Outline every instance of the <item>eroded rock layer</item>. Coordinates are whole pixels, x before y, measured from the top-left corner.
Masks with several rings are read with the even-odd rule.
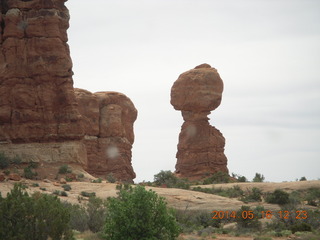
[[[86,135],[84,141],[88,156],[88,162],[87,171],[93,174],[100,175],[113,174],[115,178],[119,180],[130,181],[136,177],[131,164],[131,151],[134,140],[133,124],[137,117],[137,111],[130,99],[123,94],[115,92],[100,92],[94,93],[81,89],[75,89],[76,97],[79,103],[79,111],[83,117],[84,129]]]
[[[223,91],[223,83],[216,69],[207,64],[202,64],[191,70],[181,74],[172,86],[171,93],[171,103],[176,110],[181,110],[184,121],[179,137],[176,168],[176,172],[178,176],[194,179],[206,177],[210,174],[220,171],[228,173],[227,164],[227,159],[224,153],[225,139],[219,130],[209,124],[207,116],[215,109],[220,105]]]

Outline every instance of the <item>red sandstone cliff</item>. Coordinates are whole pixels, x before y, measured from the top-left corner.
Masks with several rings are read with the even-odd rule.
[[[72,63],[67,42],[67,30],[69,26],[69,13],[65,5],[66,0],[32,0],[28,1],[12,0],[1,0],[0,5],[0,145],[0,152],[5,152],[8,156],[20,155],[25,161],[78,163],[92,173],[106,174],[113,173],[120,179],[131,180],[135,177],[131,164],[131,149],[133,142],[133,123],[136,117],[136,110],[130,100],[122,94],[116,93],[103,93],[89,94],[87,98],[77,94],[77,98],[73,88],[72,69]],[[104,149],[114,148],[115,158],[102,157]],[[91,137],[96,137],[94,145]]]

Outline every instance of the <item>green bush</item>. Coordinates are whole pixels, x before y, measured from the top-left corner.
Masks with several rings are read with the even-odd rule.
[[[157,186],[166,185],[168,186],[166,187],[171,187],[175,185],[177,181],[177,178],[170,170],[166,171],[161,170],[158,174],[154,175],[154,182]]]
[[[33,171],[31,167],[29,166],[25,168],[24,169],[24,177],[28,179],[33,179],[38,175],[37,172]]]
[[[89,201],[86,207],[87,207],[88,223],[88,228],[89,228],[91,232],[100,232],[103,228],[105,222],[106,214],[107,210],[105,204],[106,204],[102,199],[94,197],[90,197],[89,200]]]
[[[245,196],[240,199],[241,201],[248,202],[261,202],[262,200],[262,193],[261,189],[255,187],[253,188],[246,193]]]
[[[228,173],[219,171],[215,173],[210,176],[212,177],[206,178],[203,182],[203,184],[209,184],[224,183],[228,183],[230,180],[230,175],[229,177]]]
[[[116,181],[116,179],[112,173],[110,173],[106,176],[106,180],[111,183],[115,183]]]
[[[7,168],[9,166],[10,162],[10,158],[7,157],[4,153],[0,152],[0,168],[3,169]]]
[[[306,181],[307,180],[305,176],[301,177],[299,181]]]
[[[90,197],[88,198],[92,197],[95,197],[96,195],[96,193],[94,192],[87,192],[83,191],[82,190],[81,195],[85,197]]]
[[[169,188],[173,188],[188,189],[190,188],[190,184],[188,180],[186,179],[182,179],[178,178],[170,171],[163,171],[163,170],[158,173],[159,174],[154,175],[154,182],[156,186],[160,186],[164,185],[168,187]]]
[[[96,178],[98,179],[92,180],[92,183],[102,183],[102,179],[100,178]]]
[[[65,190],[63,191],[70,191],[72,189],[70,185],[69,184],[65,184],[63,186],[62,184],[62,188]]]
[[[261,224],[259,221],[258,212],[253,210],[248,206],[242,206],[237,212],[236,217],[237,215],[236,221],[238,229],[253,229],[257,230],[261,228]]]
[[[305,199],[306,200],[308,205],[314,206],[318,206],[320,202],[320,188],[309,188],[307,191]]]
[[[81,232],[83,232],[89,229],[88,226],[88,217],[87,212],[85,207],[77,204],[72,204],[67,202],[63,202],[64,206],[70,213],[70,225],[71,229]]]
[[[61,174],[71,173],[72,172],[68,165],[64,164],[65,165],[60,166],[58,173]]]
[[[288,193],[280,189],[276,189],[273,193],[267,195],[266,200],[266,202],[274,204],[285,205],[283,204],[288,204],[290,202],[289,195]]]
[[[148,191],[142,186],[137,186],[133,189],[132,187],[128,190],[120,190],[118,198],[109,198],[107,202],[107,214],[105,228],[105,234],[107,239],[112,240],[121,240],[136,239],[143,240],[160,239],[158,240],[167,239],[175,239],[179,234],[179,228],[175,219],[168,210],[164,198],[160,197],[154,192],[150,190]]]
[[[20,165],[22,163],[22,159],[18,156],[14,156],[16,157],[12,158],[10,162],[13,164],[18,165]]]
[[[253,177],[253,182],[263,182],[265,178],[262,174],[258,173],[256,173],[254,179]]]
[[[53,240],[73,240],[72,232],[69,225],[70,215],[69,211],[65,209],[58,198],[54,196],[38,193],[33,194],[30,198],[27,192],[22,191],[21,185],[15,185],[11,192],[7,194],[6,198],[0,198],[0,215],[6,217],[2,217],[0,223],[0,239],[13,240],[21,239],[26,240],[47,240],[49,237]]]

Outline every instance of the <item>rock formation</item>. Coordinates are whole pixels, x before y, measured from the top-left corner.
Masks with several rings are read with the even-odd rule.
[[[80,102],[79,110],[73,87],[72,70],[72,63],[67,42],[67,30],[69,26],[69,13],[65,5],[66,0],[0,0],[0,144],[0,152],[4,152],[11,157],[18,155],[27,161],[34,161],[78,163],[94,172],[105,173],[116,171],[116,175],[126,179],[134,179],[134,174],[131,164],[131,146],[133,142],[133,121],[128,114],[131,110],[136,111],[131,101],[123,95],[110,93],[97,93],[88,98],[88,102],[77,95]],[[88,138],[84,135],[97,137],[99,149],[109,146],[116,146],[120,153],[126,157],[109,160],[105,166],[100,158],[93,160],[92,152],[88,146]],[[126,135],[116,132],[113,127],[106,126],[105,120],[113,126],[120,125],[124,128],[118,131],[126,131]],[[127,143],[116,145],[115,135],[121,140],[126,139]],[[119,112],[122,118],[120,123],[115,123]],[[129,100],[134,110],[126,108]],[[108,107],[111,103],[115,110]],[[84,108],[93,104],[93,108]],[[88,158],[94,162],[87,163]],[[120,164],[117,160],[125,162]],[[84,116],[80,116],[80,111]],[[124,166],[127,162],[129,166]]]
[[[133,124],[137,117],[137,111],[130,99],[123,94],[115,92],[100,92],[94,93],[81,89],[75,89],[76,97],[79,104],[79,111],[83,117],[84,129],[86,135],[84,141],[88,156],[88,161],[87,172],[99,175],[104,175],[110,173],[114,175],[116,179],[130,181],[136,177],[131,164],[131,150],[134,139]]]
[[[219,130],[209,124],[207,116],[220,105],[222,97],[223,87],[223,82],[216,69],[207,64],[202,64],[193,69],[181,74],[174,83],[171,90],[171,103],[176,110],[181,110],[184,121],[179,137],[176,168],[176,172],[178,176],[185,177],[192,179],[197,179],[202,178],[216,172],[220,171],[228,173],[227,164],[227,159],[224,153],[225,139]]]

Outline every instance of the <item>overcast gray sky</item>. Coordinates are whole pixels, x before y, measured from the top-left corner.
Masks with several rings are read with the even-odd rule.
[[[134,103],[138,111],[138,118],[135,124],[135,138],[132,163],[137,176],[135,182],[153,180],[153,175],[162,170],[175,170],[178,137],[183,120],[179,111],[175,111],[170,104],[170,91],[173,83],[181,73],[203,63],[207,63],[218,70],[225,86],[221,106],[209,115],[211,124],[220,130],[226,138],[225,153],[228,159],[228,171],[247,176],[251,181],[256,172],[263,173],[267,181],[291,181],[304,176],[308,179],[320,179],[320,0],[133,0],[68,0],[67,5],[71,15],[69,34],[69,43],[74,66],[74,86],[92,91],[117,91],[126,94]]]

